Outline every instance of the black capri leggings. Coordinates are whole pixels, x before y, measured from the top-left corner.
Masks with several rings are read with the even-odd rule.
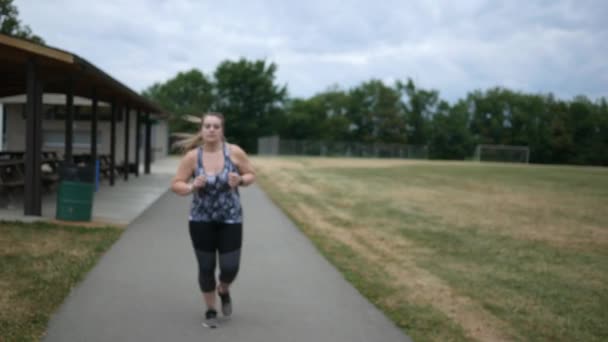
[[[231,283],[235,278],[239,269],[242,240],[242,223],[231,224],[218,222],[207,222],[189,221],[189,228],[190,234],[197,259],[199,268],[199,274],[198,278],[200,287],[202,292],[211,292],[215,290],[216,286],[215,274],[216,260],[216,253],[219,254],[219,263],[220,273],[219,278],[222,283]]]

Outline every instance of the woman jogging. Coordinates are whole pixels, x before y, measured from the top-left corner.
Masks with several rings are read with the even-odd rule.
[[[171,187],[174,192],[182,196],[193,195],[189,219],[189,230],[199,268],[198,280],[207,308],[203,325],[210,328],[217,328],[216,291],[221,300],[221,308],[223,316],[230,316],[232,312],[232,302],[229,287],[234,280],[239,269],[242,240],[242,211],[238,187],[252,184],[255,180],[255,172],[246,154],[239,146],[227,143],[224,138],[224,116],[219,113],[207,113],[202,116],[201,130],[195,136],[181,143],[186,152],[180,163]],[[219,281],[216,281],[215,272],[217,256],[219,256]]]

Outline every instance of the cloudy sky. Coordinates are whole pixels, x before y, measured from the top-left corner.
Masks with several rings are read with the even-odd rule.
[[[241,58],[266,60],[278,64],[278,82],[287,85],[291,96],[308,97],[337,84],[346,89],[373,78],[389,82],[410,77],[420,86],[439,90],[442,98],[453,102],[471,90],[499,86],[530,92],[554,93],[565,100],[582,93],[595,99],[608,94],[608,1],[602,0],[481,0],[437,1],[407,0],[345,1],[323,0],[293,1],[114,0],[94,1],[72,0],[15,0],[22,22],[28,25],[50,45],[70,51],[90,61],[137,91],[174,76],[177,72],[197,68],[210,76],[221,61]]]

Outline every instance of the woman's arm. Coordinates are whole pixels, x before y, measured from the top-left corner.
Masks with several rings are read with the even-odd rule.
[[[247,154],[237,145],[231,144],[231,156],[237,167],[241,176],[241,186],[246,186],[250,185],[254,183],[256,178],[256,174],[253,166],[249,160]]]
[[[179,195],[185,196],[191,194],[193,189],[192,184],[188,182],[194,171],[194,161],[193,159],[195,150],[194,150],[187,153],[181,160],[177,170],[176,174],[173,179],[171,185],[171,190]]]

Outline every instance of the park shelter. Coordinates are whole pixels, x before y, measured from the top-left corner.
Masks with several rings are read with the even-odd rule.
[[[8,151],[2,151],[7,158],[0,158],[0,176],[3,166],[9,168],[20,162],[23,167],[23,181],[2,182],[0,178],[0,191],[9,187],[22,186],[24,197],[24,214],[40,216],[43,179],[43,164],[62,154],[61,165],[73,164],[84,155],[89,156],[84,160],[97,161],[103,154],[109,183],[113,185],[117,174],[128,180],[130,172],[138,177],[143,160],[143,173],[149,174],[154,153],[167,154],[168,141],[166,127],[167,113],[156,104],[135,92],[91,63],[73,53],[0,34],[0,97],[4,103],[3,119],[4,140]],[[153,125],[155,129],[156,146],[152,144]]]

